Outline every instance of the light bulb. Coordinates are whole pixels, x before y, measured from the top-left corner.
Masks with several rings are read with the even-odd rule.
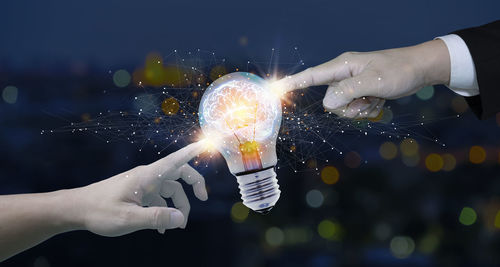
[[[231,173],[236,176],[243,204],[255,211],[266,214],[276,203],[280,196],[280,192],[274,168],[277,162],[276,147],[276,140],[278,135],[282,117],[281,104],[279,97],[272,93],[266,81],[258,76],[247,72],[234,72],[221,77],[214,81],[206,90],[202,98],[199,108],[200,125],[205,136],[214,143],[216,148],[224,157]]]

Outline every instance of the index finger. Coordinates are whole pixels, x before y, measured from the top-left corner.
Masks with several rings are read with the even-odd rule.
[[[165,166],[172,166],[174,170],[179,168],[196,156],[203,152],[206,148],[204,140],[202,140],[197,142],[190,144],[175,152],[174,152],[167,156],[155,162],[150,165],[153,169],[157,169],[159,170],[165,168]]]
[[[341,79],[344,73],[347,68],[346,66],[339,57],[332,60],[314,67],[311,67],[303,71],[298,73],[284,78],[278,81],[271,84],[271,88],[276,91],[282,94],[298,89],[305,88],[311,86],[325,85],[329,84],[334,81]]]

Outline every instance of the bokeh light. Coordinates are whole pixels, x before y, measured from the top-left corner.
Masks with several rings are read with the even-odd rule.
[[[402,160],[405,165],[409,167],[413,167],[417,166],[420,161],[420,156],[418,153],[410,156],[403,155],[402,157]]]
[[[469,151],[469,158],[470,162],[475,164],[479,164],[484,162],[486,158],[486,152],[483,147],[479,146],[472,146]]]
[[[248,38],[245,36],[241,36],[239,39],[239,44],[242,46],[246,46],[248,43]]]
[[[170,98],[166,98],[161,104],[161,108],[165,115],[174,115],[179,111],[180,105],[179,107],[179,102],[174,98],[172,97],[168,97]]]
[[[443,168],[441,168],[445,171],[452,171],[456,166],[456,159],[452,154],[446,153],[442,155],[443,161]]]
[[[327,219],[325,219],[318,224],[318,228],[317,229],[320,236],[325,239],[337,241],[341,241],[340,240],[342,236],[342,230],[341,225],[337,223]]]
[[[266,241],[269,245],[274,247],[282,245],[285,237],[283,232],[280,228],[276,227],[271,227],[267,229],[265,233],[265,239]]]
[[[475,210],[469,207],[464,207],[460,213],[459,218],[459,222],[464,225],[468,226],[474,224],[477,218],[477,214],[476,214]]]
[[[406,156],[412,156],[418,153],[419,147],[417,141],[411,138],[405,138],[402,142],[401,140],[400,147],[401,153]]]
[[[498,212],[496,214],[494,224],[495,227],[500,229],[500,210],[498,210]]]
[[[351,151],[347,153],[344,159],[344,162],[347,167],[352,168],[356,168],[360,166],[362,160],[360,155],[355,151]]]
[[[467,111],[468,107],[466,100],[461,96],[456,96],[452,99],[451,104],[451,106],[454,111],[461,114]]]
[[[323,194],[318,190],[314,189],[307,192],[306,197],[306,202],[309,206],[313,208],[317,208],[321,206],[323,204],[324,198]]]
[[[417,92],[416,95],[419,99],[424,100],[424,101],[432,98],[434,94],[434,87],[432,86],[427,86],[425,87],[424,87]]]
[[[429,233],[422,237],[420,241],[419,240],[418,250],[426,254],[432,254],[438,247],[440,242],[438,237],[434,234]]]
[[[381,110],[382,118],[378,121],[381,123],[385,124],[389,124],[392,120],[394,116],[394,115],[391,109],[387,108],[383,108],[382,112]]]
[[[285,239],[285,243],[293,245],[296,244],[304,243],[309,242],[312,238],[313,233],[312,232],[309,228],[305,227],[285,227],[283,233],[284,231]]]
[[[191,78],[193,80],[190,82],[197,82],[197,78],[200,76],[192,73],[187,73],[176,66],[164,66],[163,59],[161,55],[157,53],[149,53],[146,58],[144,67],[138,69],[133,73],[133,77],[134,83],[140,86],[145,86],[145,85],[157,87],[165,85],[175,87],[182,86],[187,84],[189,79],[187,78]]]
[[[212,81],[214,81],[219,78],[223,76],[228,73],[225,67],[221,65],[217,65],[212,68],[210,72],[209,77]]]
[[[322,169],[321,174],[321,178],[324,183],[329,184],[334,184],[338,182],[339,178],[339,173],[337,169],[333,166],[326,166]]]
[[[18,88],[14,86],[7,86],[3,89],[2,93],[2,97],[5,102],[9,104],[14,104],[17,102],[18,94]]]
[[[121,70],[117,70],[113,75],[113,80],[114,84],[118,87],[125,87],[129,85],[131,80],[131,76],[128,71],[127,71],[123,69],[119,69]]]
[[[439,155],[435,153],[432,153],[428,155],[425,160],[425,164],[428,170],[432,172],[436,172],[442,169],[444,165],[444,163],[443,158]]]
[[[397,156],[398,150],[397,146],[392,142],[387,141],[389,142],[385,142],[380,146],[379,151],[380,154],[383,159],[390,160],[394,159]]]
[[[231,217],[233,221],[239,223],[244,222],[247,218],[249,214],[249,209],[241,202],[237,202],[232,206],[231,211]]]
[[[381,241],[385,241],[386,240],[390,237],[392,233],[392,229],[390,225],[389,224],[384,222],[381,222],[376,224],[373,230],[373,233],[376,238]]]
[[[415,243],[411,237],[405,236],[396,236],[391,239],[390,246],[391,253],[397,258],[402,259],[406,258],[412,254],[415,248]]]

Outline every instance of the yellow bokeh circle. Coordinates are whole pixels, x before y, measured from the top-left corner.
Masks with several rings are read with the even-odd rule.
[[[179,103],[175,98],[171,97],[164,100],[161,105],[161,108],[165,115],[175,115],[179,110]]]
[[[433,153],[427,156],[425,160],[425,164],[428,170],[432,172],[436,172],[442,169],[444,165],[444,163],[443,159],[439,154]]]
[[[469,151],[469,158],[470,162],[475,164],[479,164],[485,161],[486,157],[486,151],[480,146],[472,146]]]
[[[323,168],[321,172],[321,178],[325,184],[334,184],[338,182],[339,178],[339,174],[338,169],[332,166],[327,166]]]
[[[386,142],[382,144],[379,149],[379,152],[382,158],[389,160],[394,159],[397,155],[398,149],[396,145],[392,142]]]
[[[231,218],[232,218],[234,222],[236,222],[240,223],[246,220],[249,214],[249,210],[242,202],[238,202],[234,204],[231,209]]]
[[[417,141],[411,138],[405,138],[400,144],[400,149],[402,154],[406,156],[412,156],[417,154],[418,152],[419,147]]]
[[[456,166],[456,158],[451,154],[447,153],[442,155],[443,161],[444,164],[442,169],[445,171],[449,171],[453,170]]]

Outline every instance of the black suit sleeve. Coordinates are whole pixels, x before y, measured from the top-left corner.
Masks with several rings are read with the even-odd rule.
[[[476,71],[480,95],[472,97],[466,97],[468,104],[472,110],[479,118],[484,119],[491,117],[500,111],[500,20],[482,26],[460,30],[453,33],[458,35],[465,41],[473,59]]]

